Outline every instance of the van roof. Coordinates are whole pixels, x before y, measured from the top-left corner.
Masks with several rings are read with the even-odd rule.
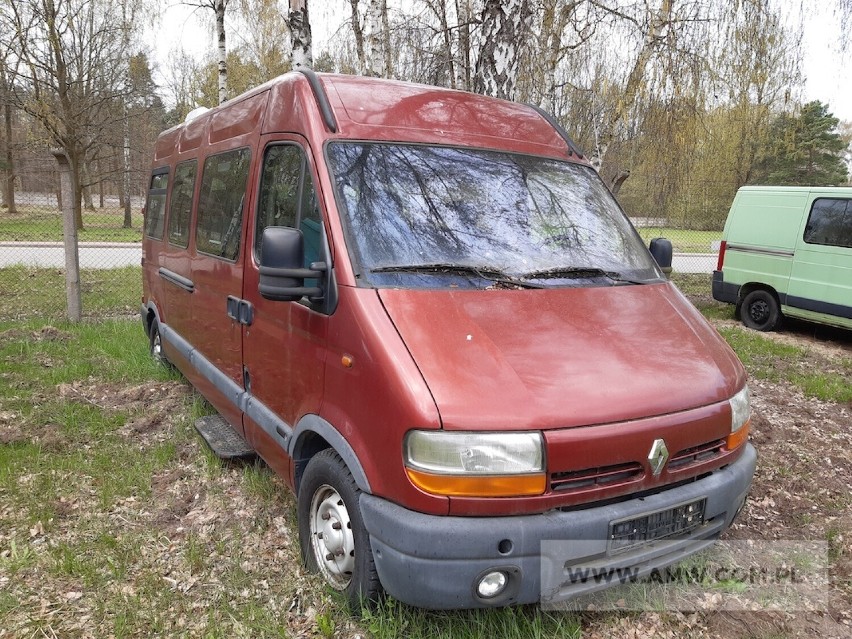
[[[750,192],[778,192],[801,193],[816,191],[835,191],[848,195],[852,195],[852,186],[769,186],[763,185],[761,186],[746,186],[740,187],[739,191]]]
[[[538,152],[566,157],[566,142],[548,121],[530,106],[462,91],[390,80],[346,75],[317,74],[326,89],[331,107],[340,125],[340,133],[345,137],[361,137],[405,141],[491,146],[514,148],[519,144],[541,147]]]
[[[337,74],[291,72],[280,76],[161,134],[155,158],[163,158],[171,154],[178,140],[183,150],[186,136],[210,139],[212,122],[218,130],[228,130],[228,112],[233,112],[236,128],[244,135],[249,102],[267,105],[265,118],[261,113],[263,132],[288,131],[302,133],[315,143],[322,141],[317,137],[455,145],[496,149],[584,161],[581,156],[566,138],[545,116],[532,106],[461,91],[384,79]],[[323,96],[317,97],[309,86],[309,75],[315,75],[333,118],[336,131],[330,130],[321,114]],[[269,94],[269,102],[260,98],[260,94]]]

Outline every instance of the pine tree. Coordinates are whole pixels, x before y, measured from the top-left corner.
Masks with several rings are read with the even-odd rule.
[[[770,145],[756,173],[754,183],[781,185],[799,185],[822,186],[844,184],[847,180],[847,170],[841,155],[846,146],[837,130],[839,120],[830,113],[827,105],[817,101],[804,104],[798,116],[783,114],[777,117],[773,124]]]

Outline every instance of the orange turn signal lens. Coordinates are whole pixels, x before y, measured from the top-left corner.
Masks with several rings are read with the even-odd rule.
[[[460,475],[428,473],[410,468],[405,468],[411,482],[420,489],[433,494],[451,496],[478,497],[505,497],[539,495],[544,493],[546,486],[546,474],[540,473],[505,475]]]
[[[729,450],[734,450],[746,442],[748,438],[750,424],[750,420],[747,420],[737,431],[729,435],[726,440],[726,448]]]

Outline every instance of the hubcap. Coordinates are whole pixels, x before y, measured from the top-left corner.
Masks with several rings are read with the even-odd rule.
[[[312,497],[310,516],[310,529],[312,548],[317,563],[325,579],[337,590],[344,590],[350,583],[355,563],[354,550],[355,544],[348,511],[339,493],[329,485],[321,485]]]
[[[759,324],[763,323],[768,320],[769,313],[768,304],[764,301],[760,300],[753,303],[749,309],[749,313],[753,321]]]

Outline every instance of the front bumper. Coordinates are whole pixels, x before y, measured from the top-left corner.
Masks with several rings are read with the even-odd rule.
[[[641,566],[640,575],[664,567],[700,550],[717,538],[731,523],[745,500],[756,465],[756,450],[747,443],[745,449],[735,462],[696,481],[647,496],[601,506],[569,511],[556,510],[540,514],[511,517],[460,517],[428,515],[412,511],[373,495],[362,494],[360,503],[364,523],[369,533],[376,566],[382,585],[389,594],[410,605],[433,609],[472,608],[539,602],[542,597],[542,543],[554,540],[583,541],[574,547],[569,543],[558,544],[560,549],[568,548],[571,556],[562,557],[555,569],[549,559],[544,562],[545,574],[580,560],[584,562],[606,560],[610,525],[613,521],[659,511],[702,498],[706,498],[705,523],[681,543],[667,543],[662,554],[656,544],[641,547],[618,555],[619,566]],[[501,596],[486,600],[476,596],[475,583],[480,575],[499,568],[509,575],[509,586]],[[574,583],[546,593],[548,602],[560,601],[600,589],[602,585],[594,581]],[[589,554],[590,546],[599,550],[596,557]]]

